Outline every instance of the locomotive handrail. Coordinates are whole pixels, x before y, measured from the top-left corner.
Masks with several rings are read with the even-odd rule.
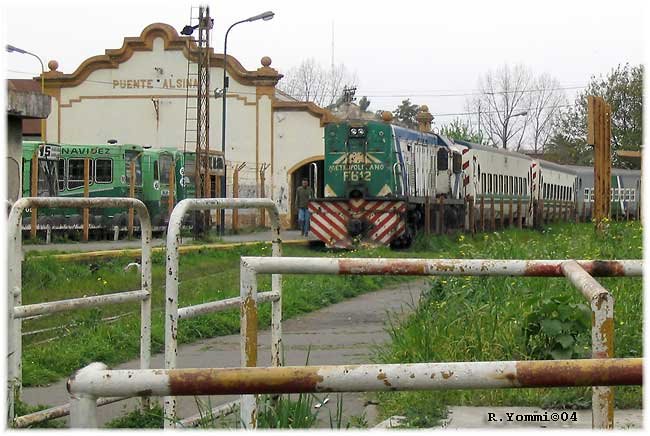
[[[268,211],[271,218],[272,248],[272,257],[282,257],[279,210],[277,205],[272,199],[262,198],[209,198],[207,199],[186,199],[179,202],[173,210],[170,216],[167,234],[166,250],[167,256],[166,266],[165,301],[165,369],[175,369],[177,364],[177,341],[178,321],[183,318],[187,318],[201,314],[212,313],[230,308],[235,304],[243,308],[252,303],[241,298],[224,300],[219,303],[210,302],[197,305],[184,307],[179,310],[178,303],[179,268],[179,248],[181,244],[181,224],[186,213],[198,210],[209,210],[229,208],[259,208]],[[282,292],[281,274],[272,274],[272,291],[263,296],[264,301],[271,301],[271,347],[272,363],[275,367],[280,365],[281,353],[281,304]],[[176,397],[167,395],[164,399],[164,428],[172,428],[176,427]],[[257,299],[254,304],[261,301]]]
[[[151,346],[151,303],[152,281],[151,249],[152,229],[149,212],[143,202],[134,198],[110,198],[100,197],[86,198],[38,197],[25,197],[17,200],[12,206],[8,220],[8,289],[9,293],[8,316],[8,417],[10,426],[34,424],[51,418],[51,413],[44,411],[30,414],[28,419],[14,419],[15,400],[20,398],[22,387],[22,318],[30,314],[52,313],[102,305],[109,302],[122,303],[133,301],[141,301],[140,368],[145,369],[150,368]],[[64,207],[77,208],[133,208],[140,218],[142,247],[141,256],[141,288],[136,291],[124,291],[112,294],[79,298],[27,305],[22,305],[22,227],[21,222],[22,214],[27,207],[46,208],[60,208]],[[55,408],[61,417],[68,413],[65,405]]]

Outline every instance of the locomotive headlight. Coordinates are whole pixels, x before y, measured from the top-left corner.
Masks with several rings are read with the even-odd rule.
[[[366,136],[366,131],[364,127],[351,127],[349,131],[349,136],[355,138],[362,138]]]

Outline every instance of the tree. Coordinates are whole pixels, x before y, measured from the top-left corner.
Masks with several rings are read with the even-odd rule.
[[[529,106],[528,111],[530,119],[530,127],[531,131],[530,138],[535,154],[544,153],[546,145],[552,133],[562,105],[565,103],[565,97],[558,80],[547,74],[542,74],[534,79],[530,96],[528,100]]]
[[[481,143],[481,139],[477,131],[474,130],[470,121],[464,121],[459,118],[457,118],[449,123],[442,126],[440,130],[441,135],[457,140],[463,140],[475,143]]]
[[[419,105],[411,104],[410,99],[402,100],[401,106],[400,104],[393,112],[396,121],[400,124],[408,128],[417,129],[418,124],[415,117],[419,109]]]
[[[529,102],[529,93],[532,82],[532,74],[529,69],[521,65],[511,67],[506,64],[502,68],[488,72],[479,79],[479,96],[474,99],[473,106],[477,109],[481,124],[494,144],[505,149],[516,141],[518,150],[521,144],[530,117],[527,111]]]
[[[359,101],[359,103],[358,104],[362,112],[365,112],[369,106],[370,104],[370,100],[365,96],[363,96]]]
[[[342,96],[342,92],[345,87],[351,88],[356,86],[358,81],[356,74],[349,72],[342,63],[329,69],[322,67],[313,57],[302,61],[300,65],[289,70],[278,84],[278,88],[300,101],[310,101],[322,107],[326,107],[332,105]]]
[[[632,66],[629,64],[619,65],[606,76],[592,77],[588,86],[576,99],[573,106],[563,112],[554,132],[554,138],[563,137],[566,141],[556,141],[555,148],[562,147],[574,147],[592,155],[594,150],[586,146],[587,111],[587,96],[592,95],[603,97],[612,107],[611,131],[612,151],[621,150],[639,150],[642,142],[643,114],[643,65]],[[619,160],[614,152],[613,157],[613,164],[622,167],[639,167],[632,162]]]

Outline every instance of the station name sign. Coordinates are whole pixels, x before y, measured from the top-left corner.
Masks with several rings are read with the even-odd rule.
[[[155,88],[170,89],[179,89],[196,88],[198,85],[198,79],[174,79],[169,78],[165,79],[122,79],[112,80],[113,89],[151,89]]]

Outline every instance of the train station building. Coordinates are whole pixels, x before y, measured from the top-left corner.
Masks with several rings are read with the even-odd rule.
[[[58,63],[53,60],[48,63],[49,71],[44,74],[45,92],[52,97],[52,109],[46,124],[46,139],[51,142],[77,144],[106,143],[110,140],[154,147],[174,147],[194,151],[195,143],[186,139],[186,102],[196,107],[196,76],[188,76],[188,61],[197,62],[199,49],[192,37],[180,36],[171,25],[156,22],[146,27],[138,37],[125,37],[122,47],[105,50],[104,54],[88,58],[72,73],[58,71]],[[245,163],[239,174],[239,198],[261,196],[261,184],[264,179],[264,194],[279,203],[284,229],[292,226],[294,190],[302,177],[322,174],[324,125],[336,118],[332,113],[309,102],[299,102],[275,88],[283,76],[274,68],[270,56],[261,57],[259,68],[248,70],[233,57],[210,51],[210,91],[221,88],[224,64],[230,79],[227,95],[226,163],[228,172],[227,195],[232,196],[232,169]],[[213,94],[210,98],[210,126],[209,141],[211,150],[221,150],[222,96]],[[240,211],[240,225],[256,225],[257,211]]]

